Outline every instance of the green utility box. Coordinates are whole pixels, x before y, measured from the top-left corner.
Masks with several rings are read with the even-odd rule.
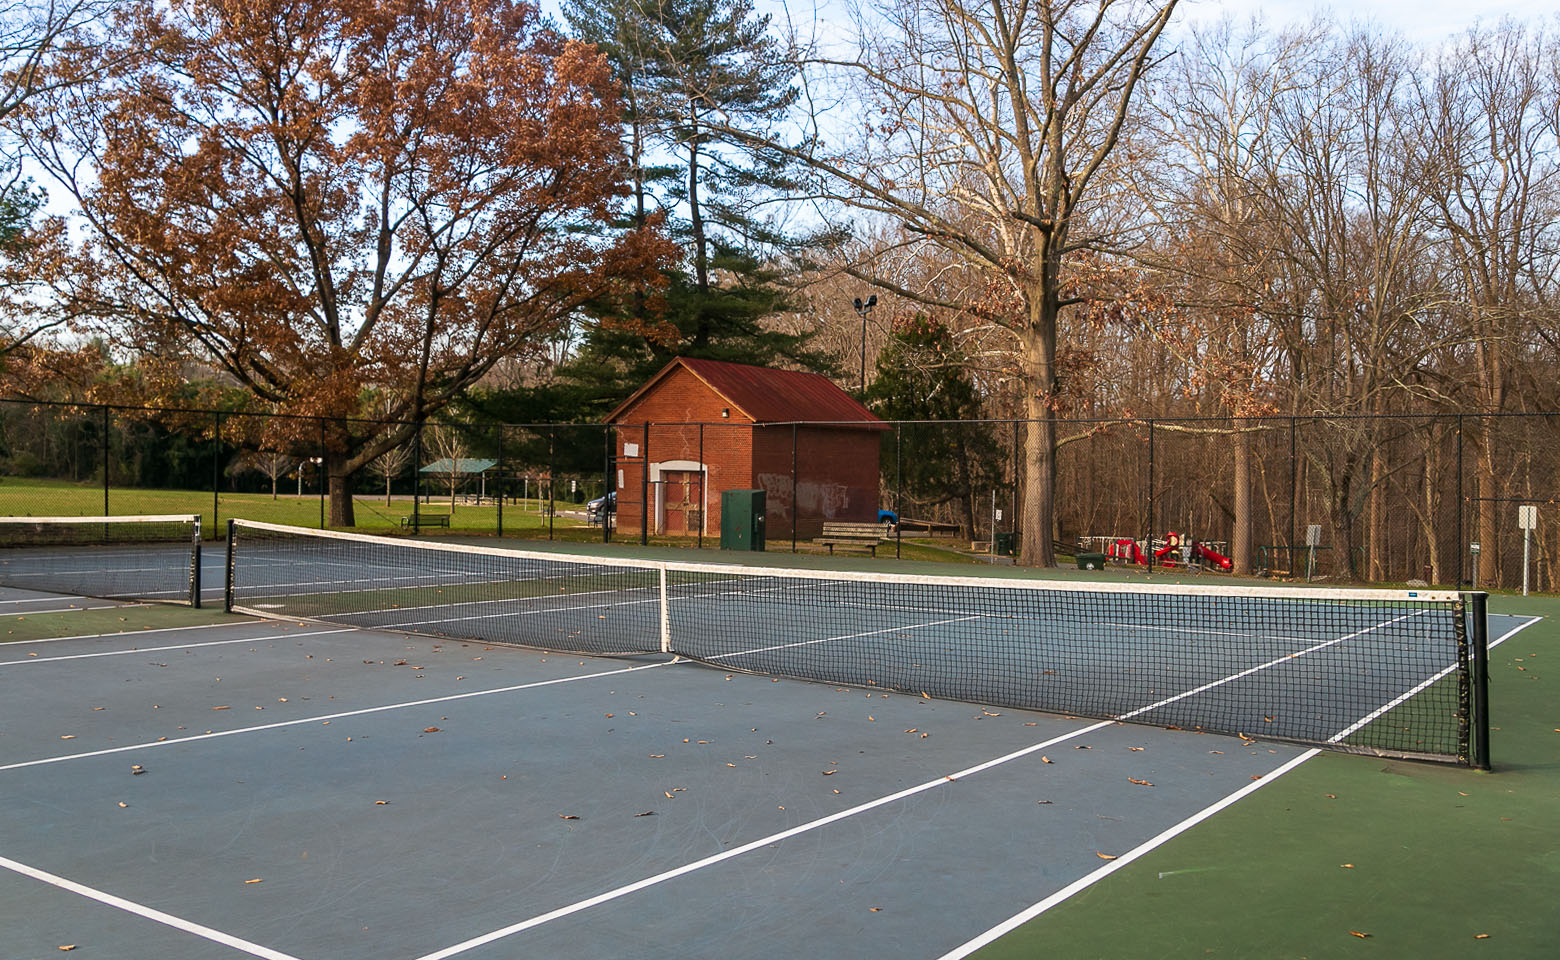
[[[1077,565],[1079,569],[1088,570],[1099,570],[1104,568],[1106,560],[1105,555],[1100,553],[1078,553],[1076,556]]]
[[[749,551],[765,551],[765,525],[766,497],[764,489],[753,490],[724,490],[721,496],[721,549],[726,550]]]
[[[1015,534],[1011,532],[996,532],[993,539],[993,554],[1001,556],[1013,556],[1015,548]]]

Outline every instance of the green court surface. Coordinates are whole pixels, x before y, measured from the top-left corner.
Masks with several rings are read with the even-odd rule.
[[[1553,958],[1560,946],[1560,698],[1560,599],[1495,596],[1490,612],[1545,617],[1490,652],[1493,771],[1322,753],[972,955],[980,960],[1047,958],[1331,958],[1336,957]]]
[[[82,636],[91,636],[193,626],[235,619],[222,611],[219,603],[196,610],[187,607],[155,604],[121,606],[108,609],[85,609],[73,612],[9,614],[0,617],[0,643]],[[68,607],[71,601],[61,601],[60,607]]]

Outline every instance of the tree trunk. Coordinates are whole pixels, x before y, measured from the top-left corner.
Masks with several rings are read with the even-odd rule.
[[[1253,525],[1251,465],[1253,440],[1250,432],[1244,428],[1245,420],[1237,420],[1233,448],[1234,516],[1230,547],[1233,574],[1241,576],[1249,575],[1252,569],[1252,537]]]
[[[1367,515],[1367,566],[1369,579],[1378,582],[1388,579],[1387,574],[1385,539],[1385,510],[1384,505],[1385,493],[1383,489],[1385,466],[1380,446],[1372,446],[1370,457],[1370,486]]]
[[[1026,420],[1024,435],[1023,515],[1021,560],[1027,566],[1053,566],[1056,561],[1053,538],[1055,530],[1054,494],[1056,482],[1056,422],[1053,401],[1054,379],[1054,334],[1048,338],[1042,331],[1032,326],[1020,334],[1023,381],[1026,386],[1024,409]],[[1050,329],[1054,332],[1054,315]]]
[[[1495,453],[1493,434],[1494,420],[1485,418],[1480,433],[1475,471],[1476,475],[1475,494],[1478,498],[1477,520],[1481,551],[1478,561],[1478,582],[1481,589],[1491,589],[1500,585],[1500,579],[1497,504],[1492,499],[1497,493]]]
[[[324,464],[328,475],[329,525],[335,527],[355,527],[354,503],[351,494],[351,475],[343,473],[339,456],[327,454]]]

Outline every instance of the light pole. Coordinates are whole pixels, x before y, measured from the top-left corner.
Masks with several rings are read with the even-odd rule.
[[[865,388],[865,371],[867,320],[868,316],[877,303],[877,297],[873,293],[865,302],[859,297],[854,299],[853,306],[862,320],[861,354],[860,369],[860,391],[864,396]]]

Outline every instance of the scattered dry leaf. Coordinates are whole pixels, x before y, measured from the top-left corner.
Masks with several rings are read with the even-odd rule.
[[[637,818],[651,816],[655,814],[655,811],[651,810],[640,813],[633,815]]]
[[[435,726],[429,726],[431,727],[424,728],[423,732],[428,733],[439,732],[441,729]]]
[[[374,805],[388,805],[390,801],[382,800],[376,800]]]
[[[576,815],[564,815],[560,814],[559,817],[566,820],[576,820],[581,819]]]
[[[1369,938],[1372,934],[1353,930],[1349,930],[1348,933],[1353,936],[1361,938]]]
[[[244,881],[246,885],[259,883],[263,882],[263,878],[256,878]]]
[[[77,948],[76,944],[59,945],[57,950],[64,951],[71,951]]]
[[[1354,869],[1355,865],[1351,863],[1340,864],[1341,867],[1348,869]]]
[[[1140,785],[1152,787],[1154,784],[1148,781],[1129,777],[1129,782]]]
[[[1129,750],[1133,752],[1141,752],[1146,749],[1142,747],[1130,747]]]
[[[1106,854],[1096,850],[1096,856],[1103,860],[1112,860],[1117,859],[1117,855]]]
[[[1474,935],[1474,939],[1487,939],[1491,936],[1486,933],[1482,933]]]
[[[226,710],[230,709],[230,706],[224,705],[214,706],[212,709],[215,711],[219,711]]]
[[[127,808],[128,804],[124,801],[120,801],[117,805],[121,808]]]
[[[75,739],[75,735],[62,735],[59,739],[66,740]]]
[[[1051,759],[1046,756],[1043,756],[1040,758],[1043,763],[1050,764],[1055,763]]]

